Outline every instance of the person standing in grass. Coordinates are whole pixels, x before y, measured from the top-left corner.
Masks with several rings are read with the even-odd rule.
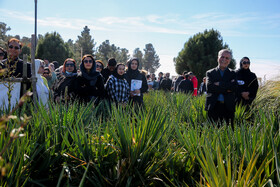
[[[168,77],[170,77],[170,73],[166,73],[165,76],[160,83],[159,88],[161,90],[167,91],[171,91],[172,84],[172,80]]]
[[[200,85],[198,92],[198,95],[203,95],[207,93],[206,90],[206,76],[205,78],[204,76],[203,81]]]
[[[198,81],[196,77],[193,73],[194,72],[190,72],[188,73],[189,77],[189,78],[193,84],[194,91],[193,92],[193,96],[197,96],[197,91]]]
[[[21,42],[17,39],[15,38],[11,38],[8,42],[7,54],[7,58],[0,62],[0,70],[3,69],[5,70],[3,75],[1,77],[5,78],[9,77],[20,78],[24,78],[23,75],[23,60],[19,58],[20,53],[21,55],[22,50],[22,46]],[[23,80],[21,83],[20,95],[21,97],[24,93],[23,86],[24,83],[26,85],[26,89],[27,91],[30,87],[31,89],[31,82],[26,80]],[[29,63],[27,63],[27,77],[25,78],[31,78],[31,64]]]
[[[194,89],[192,81],[189,78],[189,74],[187,73],[184,74],[184,79],[182,80],[181,81],[178,85],[177,91],[180,92],[182,92],[186,94],[193,94]]]
[[[76,92],[77,87],[76,83],[77,73],[76,62],[74,59],[68,58],[64,61],[64,63],[62,69],[62,73],[59,79],[58,79],[53,87],[54,95],[54,101],[59,103],[61,102],[63,103],[68,101],[72,101],[75,99],[76,95],[75,90]]]
[[[221,49],[218,54],[218,67],[211,69],[206,72],[206,84],[207,94],[206,99],[205,110],[208,111],[208,116],[211,121],[218,122],[218,127],[223,120],[226,120],[227,125],[231,124],[232,128],[234,128],[234,124],[235,102],[235,94],[237,90],[236,72],[228,68],[228,64],[229,65],[232,58],[232,54],[230,50],[226,49]]]
[[[106,83],[109,77],[113,72],[115,70],[117,62],[116,62],[115,58],[110,58],[108,61],[107,67],[103,69],[102,69],[101,73],[104,79],[104,83]]]
[[[240,103],[245,106],[249,106],[253,101],[256,97],[257,92],[259,87],[257,78],[255,74],[256,73],[251,72],[250,69],[250,59],[247,57],[243,57],[240,61],[240,69],[236,70],[238,87],[236,102],[237,101],[238,105]],[[249,108],[247,107],[247,111]]]
[[[44,105],[47,109],[48,107],[48,102],[50,98],[49,91],[48,83],[46,78],[43,76],[42,76],[45,70],[44,69],[44,61],[39,59],[36,59],[35,62],[35,75],[37,79],[36,85],[36,89],[38,100],[39,103]]]
[[[120,64],[117,64],[116,68],[113,73],[109,78],[106,84],[106,89],[108,96],[110,100],[111,101],[117,104],[126,105],[128,101],[130,92],[128,83],[125,79],[124,77],[125,69],[125,64]]]
[[[143,93],[147,92],[148,88],[148,86],[146,78],[144,74],[143,74],[138,70],[139,66],[139,60],[136,58],[132,58],[132,59],[128,61],[128,69],[124,76],[127,81],[129,85],[130,91],[130,95],[129,100],[135,104],[139,106],[143,106],[144,105],[143,98]]]
[[[77,78],[77,87],[78,87],[76,91],[77,95],[81,102],[82,102],[86,103],[92,101],[90,100],[95,100],[96,105],[99,101],[99,99],[103,99],[105,96],[105,91],[104,86],[103,79],[100,73],[101,72],[96,71],[96,64],[94,59],[92,55],[88,54],[83,56],[81,65],[80,66],[80,72]]]

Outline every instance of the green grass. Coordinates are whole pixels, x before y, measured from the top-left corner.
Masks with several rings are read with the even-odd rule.
[[[0,186],[267,186],[280,185],[280,155],[280,120],[279,111],[275,107],[279,102],[278,97],[270,97],[271,105],[264,101],[264,97],[258,95],[251,113],[244,113],[244,108],[237,106],[235,131],[225,125],[218,129],[207,120],[207,116],[204,110],[205,97],[193,97],[189,95],[158,92],[151,92],[144,96],[145,107],[143,111],[135,112],[132,106],[124,108],[109,107],[105,102],[96,107],[92,103],[86,106],[80,106],[76,103],[67,106],[50,103],[48,111],[42,106],[35,108],[29,103],[13,114],[19,118],[1,122],[0,151],[9,143],[11,130],[19,128],[21,122],[19,117],[26,114],[32,117],[22,133],[26,135],[14,139],[0,159],[1,174],[0,181]]]

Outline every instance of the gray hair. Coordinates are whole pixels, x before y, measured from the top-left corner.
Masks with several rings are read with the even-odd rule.
[[[223,49],[218,52],[218,57],[222,56],[222,52],[223,54],[225,52],[230,54],[230,55],[232,59],[232,52],[228,49]]]

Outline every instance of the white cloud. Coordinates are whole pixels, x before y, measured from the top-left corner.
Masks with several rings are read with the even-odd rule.
[[[169,34],[175,34],[192,35],[203,30],[213,28],[222,32],[224,36],[235,36],[280,37],[280,34],[269,33],[263,34],[245,32],[250,22],[257,21],[261,24],[266,24],[271,23],[270,26],[279,29],[279,14],[266,16],[262,16],[255,13],[247,13],[235,15],[221,13],[211,12],[209,13],[199,14],[186,18],[182,16],[175,14],[157,15],[153,14],[140,17],[141,16],[131,17],[110,17],[92,18],[82,19],[64,18],[54,17],[38,18],[38,26],[53,28],[63,28],[67,29],[80,30],[86,25],[91,25],[91,29],[102,31],[138,32],[164,33]],[[33,25],[35,16],[29,13],[24,15],[15,11],[0,9],[0,15],[7,18],[7,17],[28,22]]]
[[[251,71],[253,72],[259,77],[263,79],[270,80],[268,79],[273,79],[278,76],[280,75],[280,61],[276,61],[264,59],[255,59],[254,62],[250,66]]]

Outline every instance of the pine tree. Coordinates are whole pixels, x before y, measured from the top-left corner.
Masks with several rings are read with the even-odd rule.
[[[150,73],[155,73],[155,72],[160,66],[159,60],[160,62],[160,60],[158,55],[157,55],[155,50],[152,44],[150,43],[148,44],[146,44],[144,51],[143,68],[149,72]]]
[[[217,60],[218,56],[218,52],[222,49],[230,47],[226,44],[223,44],[223,40],[220,34],[217,30],[212,29],[210,30],[205,30],[204,33],[199,33],[190,38],[185,44],[183,49],[179,53],[177,57],[174,60],[176,71],[178,74],[182,74],[185,71],[192,71],[196,76],[200,83],[205,75],[206,71],[217,66],[218,64]],[[234,69],[236,63],[233,58],[229,66],[229,67]]]

